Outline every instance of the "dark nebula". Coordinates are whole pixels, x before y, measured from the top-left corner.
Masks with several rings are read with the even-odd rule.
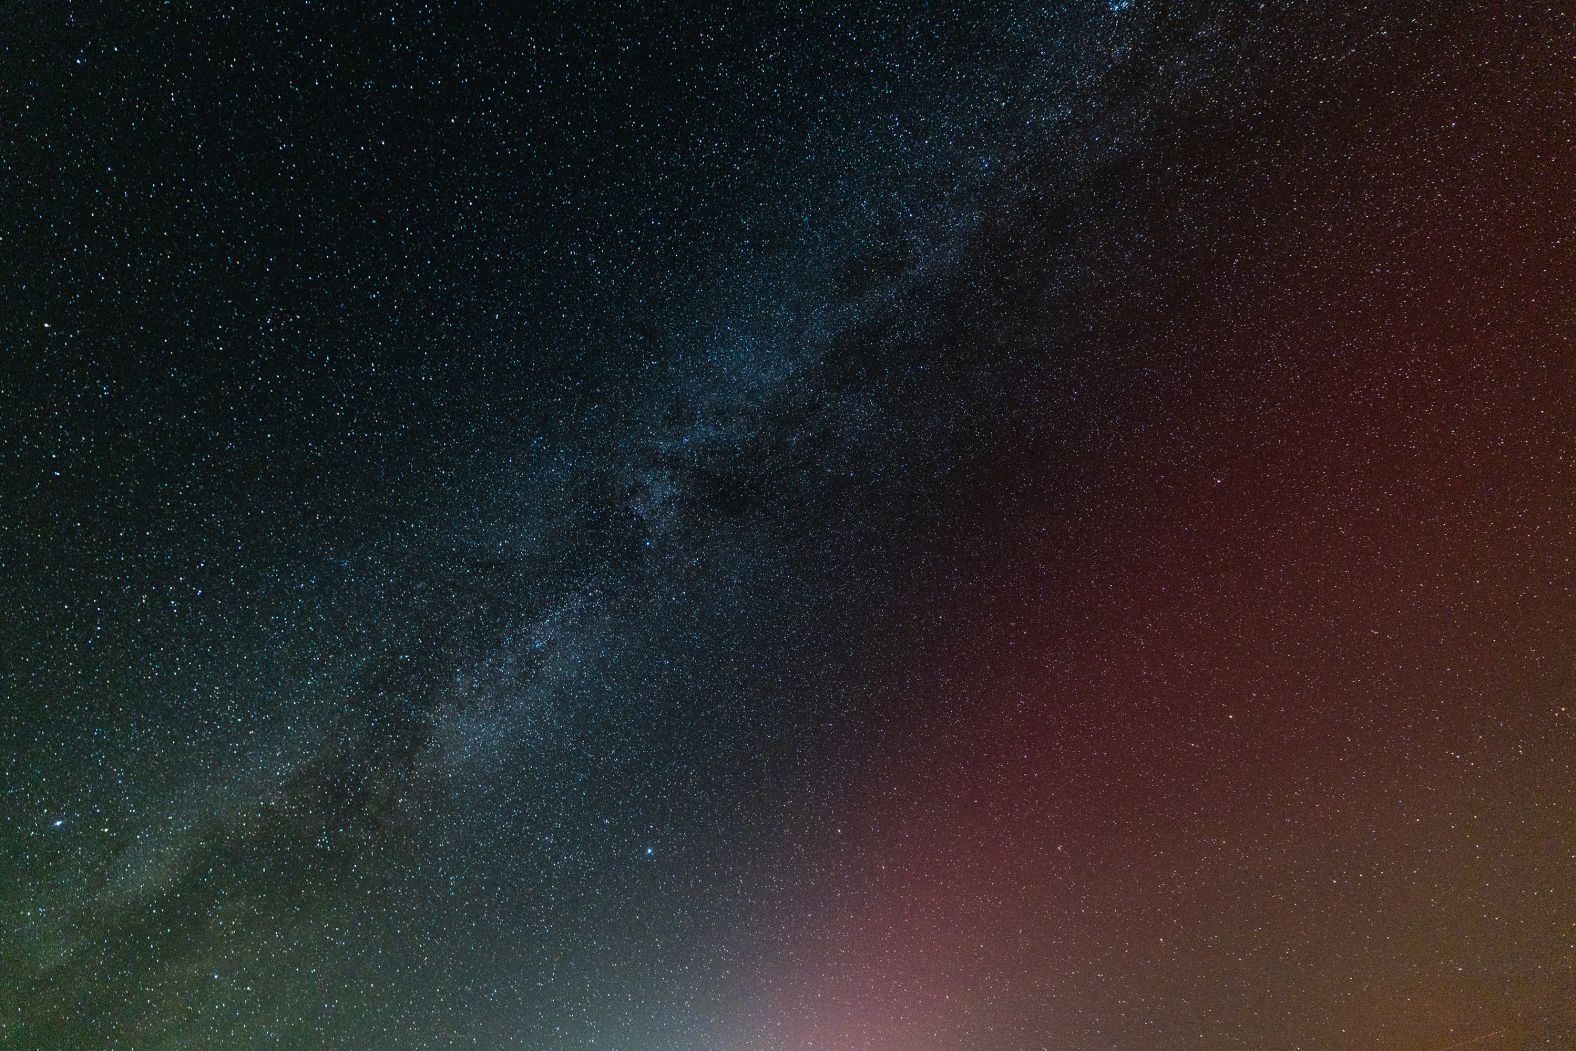
[[[1576,20],[1556,2],[792,4],[48,4],[8,0],[0,26],[0,1047],[23,1049],[795,1051],[1501,1051],[1576,1047]]]

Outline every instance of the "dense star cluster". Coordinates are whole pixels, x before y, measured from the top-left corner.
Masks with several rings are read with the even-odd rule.
[[[1576,163],[1575,24],[1556,2],[862,4],[0,4],[0,1047],[30,1050],[1213,1051],[1224,1048],[1517,1051],[1576,1047]]]

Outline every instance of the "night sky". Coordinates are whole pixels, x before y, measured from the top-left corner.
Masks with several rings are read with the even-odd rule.
[[[3,0],[0,37],[0,1047],[22,1051],[572,1051],[1570,1051],[1576,1037],[1576,17],[1557,1],[920,3],[86,3]]]

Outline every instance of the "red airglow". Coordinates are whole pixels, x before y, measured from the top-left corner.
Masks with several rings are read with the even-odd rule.
[[[1576,430],[1576,361],[1565,281],[1576,267],[1556,221],[1500,206],[1515,180],[1546,177],[1535,167],[1497,170],[1490,190],[1471,166],[1446,173],[1434,203],[1386,213],[1387,176],[1315,203],[1263,253],[1251,277],[1158,330],[1150,348],[1159,382],[1134,392],[1105,454],[1044,499],[1022,484],[966,555],[969,586],[939,602],[948,626],[893,690],[891,742],[828,833],[806,917],[756,1006],[756,1047],[864,1051],[1031,1047],[1145,1047],[1146,1033],[1197,1033],[1196,1048],[1291,1046],[1401,1049],[1472,1045],[1520,1028],[1564,994],[1576,805],[1568,766],[1576,713],[1570,689],[1576,461],[1564,439]],[[1457,220],[1462,197],[1478,201],[1471,225]],[[1355,198],[1374,214],[1339,214]]]

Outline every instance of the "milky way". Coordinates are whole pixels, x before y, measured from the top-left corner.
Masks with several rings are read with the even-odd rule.
[[[1164,4],[1131,0],[1055,5],[254,5],[1,7],[0,310],[0,1045],[19,1048],[568,1049],[771,1051],[1568,1048],[1576,1038],[1576,281],[1571,22],[1554,4]]]

